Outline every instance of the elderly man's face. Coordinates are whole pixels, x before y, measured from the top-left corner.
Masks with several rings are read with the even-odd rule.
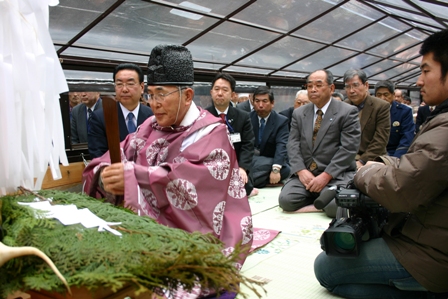
[[[81,92],[80,94],[81,98],[81,102],[85,104],[86,106],[90,108],[91,107],[95,104],[99,97],[99,93],[97,92]]]
[[[366,97],[367,97],[369,86],[368,82],[362,83],[361,79],[357,75],[352,78],[348,80],[345,83],[345,88],[347,95],[347,96],[351,102],[352,102],[356,105],[358,105],[363,102]]]
[[[139,103],[143,93],[144,89],[144,83],[139,81],[138,73],[134,70],[124,69],[117,72],[115,78],[115,84],[116,100],[120,102],[127,109],[131,111],[135,109]]]
[[[302,93],[296,97],[294,104],[294,109],[295,109],[304,105],[310,103],[310,102],[307,95]]]
[[[400,90],[395,90],[394,95],[395,102],[396,101],[400,103],[403,103],[403,99],[404,100],[402,95],[402,91]]]
[[[71,107],[74,107],[80,103],[81,103],[81,101],[80,94],[77,92],[70,92],[69,95],[69,103]]]
[[[323,71],[317,71],[310,74],[308,78],[307,86],[308,96],[311,102],[317,106],[318,108],[322,108],[330,99],[331,95],[334,91],[334,84],[329,85],[327,82],[327,74]]]
[[[182,89],[176,86],[148,86],[149,102],[157,122],[162,127],[176,126],[180,125],[190,106],[193,98],[193,92],[191,88]]]
[[[386,101],[390,104],[394,101],[394,94],[393,94],[385,87],[381,87],[376,90],[375,96]]]

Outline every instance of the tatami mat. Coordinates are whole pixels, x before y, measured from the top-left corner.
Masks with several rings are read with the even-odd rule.
[[[272,242],[252,253],[247,259],[242,270],[243,274],[248,277],[267,282],[264,287],[266,294],[260,289],[263,298],[276,299],[325,298],[341,298],[331,294],[319,284],[314,275],[313,266],[315,257],[321,252],[319,238],[331,220],[323,213],[285,213],[278,206],[278,197],[281,187],[267,187],[260,190],[260,194],[249,199],[252,211],[254,227],[280,230],[281,232]],[[250,299],[258,298],[255,294],[243,286],[243,290]],[[239,295],[236,299],[242,299],[243,295]]]

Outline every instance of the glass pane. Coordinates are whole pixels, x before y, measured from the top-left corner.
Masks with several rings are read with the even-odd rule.
[[[68,47],[63,53],[63,55],[82,57],[90,58],[105,59],[115,60],[122,61],[137,63],[147,63],[149,59],[149,55],[134,55],[107,51],[95,50],[86,49],[73,47]]]
[[[223,63],[229,63],[236,60],[264,44],[279,36],[278,34],[230,22],[225,22],[193,42],[187,46],[193,54],[194,59],[204,61]]]
[[[448,7],[441,5],[439,5],[422,1],[414,1],[416,0],[412,1],[430,13],[438,17],[442,18],[447,19],[448,13]],[[445,4],[447,3],[446,1]]]
[[[80,80],[80,79],[88,81],[108,81],[113,82],[112,77],[112,73],[106,72],[92,72],[86,71],[68,70],[64,70],[64,73],[67,80]]]
[[[272,72],[273,70],[262,69],[250,68],[234,66],[231,66],[223,70],[225,72],[235,72],[244,73],[261,74],[266,75]]]
[[[197,69],[203,69],[218,70],[224,66],[223,64],[208,63],[194,62],[194,68]]]
[[[323,16],[304,27],[293,33],[293,35],[302,36],[327,43],[331,43],[356,30],[372,22],[372,20],[380,18],[385,15],[373,9],[358,2],[349,2]]]
[[[387,18],[382,21],[374,24],[360,31],[337,43],[337,45],[362,51],[391,37],[409,28],[410,27],[401,22],[391,18]]]
[[[280,68],[324,46],[322,44],[306,41],[291,37],[285,37],[272,44],[268,47],[261,50],[252,55],[247,57],[239,62],[237,64],[265,67]]]
[[[310,74],[308,73],[302,73],[294,72],[282,71],[278,71],[272,74],[274,76],[291,77],[304,78]]]
[[[386,57],[398,52],[404,48],[414,44],[422,42],[427,36],[419,31],[413,30],[408,33],[403,34],[389,41],[385,42],[374,48],[370,49],[367,53],[370,53],[380,55]]]
[[[388,69],[398,64],[402,63],[402,62],[394,60],[384,60],[378,63],[363,69],[365,71],[368,78],[371,76],[376,75],[380,73],[383,73],[385,69]],[[385,79],[378,79],[381,80],[387,80],[387,78]]]
[[[343,76],[346,71],[351,68],[357,69],[361,69],[366,66],[381,60],[381,58],[365,54],[360,54],[340,63],[334,66],[329,69],[335,76]]]
[[[342,2],[341,0],[332,1],[314,0],[301,1],[281,0],[272,0],[268,1],[258,1],[234,16],[232,19],[244,21],[263,27],[271,28],[285,32],[287,32],[295,28],[320,14],[326,10],[331,8],[336,4]],[[226,3],[232,1],[225,1]]]
[[[75,36],[94,20],[98,17],[116,1],[114,0],[106,0],[102,1],[90,0],[79,1],[65,0],[59,0],[59,5],[49,7],[49,31],[54,43],[66,43]]]
[[[401,74],[414,70],[418,69],[418,66],[411,64],[405,63],[400,65],[399,65],[387,71],[381,73],[372,77],[371,78],[375,80],[387,80],[392,79],[390,80],[395,80],[395,77]]]
[[[383,6],[379,6],[383,9],[392,14],[409,19],[417,21],[423,24],[426,24],[434,26],[440,28],[442,27],[439,23],[430,18],[416,14],[405,12],[401,10]]]
[[[87,45],[101,47],[101,48],[108,47],[112,49],[132,52],[149,54],[154,46],[161,44],[182,44],[208,27],[218,20],[207,17],[202,17],[198,20],[194,20],[171,13],[171,8],[136,0],[127,0],[112,13],[79,40],[75,45]]]
[[[274,110],[277,112],[279,112],[293,106],[294,104],[295,96],[297,92],[297,91],[301,89],[300,87],[290,87],[276,86],[272,86],[271,89],[274,95],[274,105],[275,103]]]
[[[205,13],[208,11],[212,14],[217,14],[222,16],[226,16],[243,5],[249,1],[246,0],[242,1],[242,0],[225,1],[219,0],[191,0],[187,1],[181,0],[169,0],[165,2],[179,5],[180,8],[184,7],[195,10]]]
[[[398,8],[402,8],[408,10],[419,12],[417,9],[412,6],[408,5],[408,4],[401,0],[378,0],[374,2],[389,4]],[[373,5],[378,6],[382,8],[386,8],[389,9],[389,7],[387,6],[377,5],[374,3],[370,3]]]
[[[310,72],[317,69],[325,68],[336,63],[340,60],[353,55],[357,53],[356,52],[334,47],[329,47],[325,49],[316,53],[311,56],[304,59],[286,68],[286,70],[301,71],[305,71]]]
[[[412,59],[419,56],[419,51],[421,47],[421,44],[419,44],[417,45],[399,53],[391,57],[391,58],[395,58],[408,61],[406,60]]]

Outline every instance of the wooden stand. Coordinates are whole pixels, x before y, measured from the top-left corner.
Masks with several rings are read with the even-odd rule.
[[[53,189],[64,190],[69,188],[82,182],[82,173],[85,167],[84,162],[74,162],[76,163],[71,163],[67,166],[60,166],[60,170],[61,172],[62,178],[58,180],[53,180],[52,175],[50,169],[48,169],[44,178],[42,185],[42,189]]]

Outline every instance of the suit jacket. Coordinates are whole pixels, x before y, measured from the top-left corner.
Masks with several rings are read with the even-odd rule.
[[[255,148],[259,149],[261,156],[270,157],[274,159],[272,164],[276,164],[284,166],[287,165],[287,151],[286,146],[289,134],[288,123],[288,119],[285,117],[272,110],[270,115],[266,123],[261,142],[260,144],[258,143],[259,123],[258,114],[254,111],[250,112],[250,116],[254,132],[255,140]]]
[[[387,151],[388,155],[400,158],[404,154],[407,152],[409,147],[412,142],[414,135],[415,126],[413,120],[413,114],[412,109],[405,105],[399,103],[395,101],[393,101],[390,107],[390,116],[391,120],[390,127],[390,135],[389,140],[387,146]]]
[[[88,135],[88,147],[91,159],[101,156],[108,151],[108,145],[104,118],[103,109],[101,109],[96,111],[92,114],[90,126],[91,125],[90,131]],[[127,127],[119,102],[117,102],[118,118],[120,138],[120,141],[123,141],[129,133]],[[140,106],[138,115],[137,120],[137,127],[143,123],[146,119],[153,115],[153,113],[150,107],[140,104]]]
[[[254,152],[254,135],[252,125],[250,120],[249,113],[246,112],[240,109],[237,109],[230,105],[227,114],[228,129],[230,134],[235,133],[240,133],[241,141],[239,142],[233,143],[236,153],[239,166],[247,171],[249,170],[251,165]],[[213,104],[205,109],[211,113],[211,114],[217,117],[220,117],[217,112]]]
[[[361,128],[361,141],[358,153],[355,160],[361,160],[365,162],[373,160],[378,156],[386,154],[386,147],[389,140],[390,130],[390,104],[384,100],[368,95],[366,98],[365,103],[360,120]],[[353,105],[351,101],[347,99],[346,102]]]
[[[74,107],[71,112],[71,140],[72,144],[83,143],[88,143],[87,124],[87,107],[83,102]],[[96,111],[102,108],[102,102],[100,97],[97,102],[93,111]]]
[[[251,108],[249,100],[247,100],[243,102],[238,104],[236,107],[239,109],[241,109],[249,113],[251,112]]]
[[[415,128],[415,132],[418,133],[422,125],[426,120],[426,118],[431,114],[430,107],[427,105],[423,106],[420,106],[418,109],[416,119]]]
[[[325,172],[331,175],[333,179],[342,180],[346,177],[345,172],[355,173],[356,169],[355,157],[358,151],[360,141],[361,131],[357,108],[342,102],[332,99],[329,106],[323,117],[314,145],[313,144],[314,106],[313,104],[302,106],[294,110],[292,118],[291,128],[287,147],[292,174],[304,169],[309,169],[313,161],[317,164],[317,169],[312,171],[315,176]]]
[[[291,126],[292,116],[294,109],[294,107],[290,107],[278,113],[288,118],[288,127],[290,130]]]

